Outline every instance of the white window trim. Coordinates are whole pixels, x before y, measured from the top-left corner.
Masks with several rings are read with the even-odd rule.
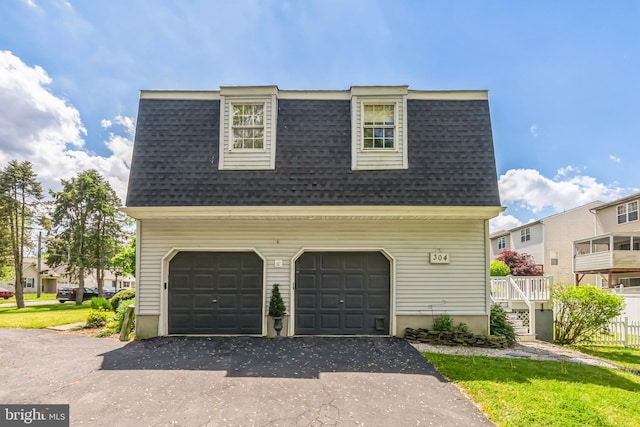
[[[371,100],[367,99],[360,102],[360,111],[362,116],[360,122],[359,152],[398,152],[399,148],[399,136],[400,134],[398,125],[399,121],[398,106],[398,101],[392,100]],[[394,146],[391,148],[367,148],[364,146],[365,112],[364,113],[365,106],[370,106],[372,105],[392,105],[394,108],[394,123],[393,127],[394,131]],[[381,126],[384,128],[389,128],[388,124],[387,126]]]
[[[407,126],[408,120],[407,97],[408,93],[406,87],[380,87],[353,87],[352,92],[351,114],[352,132],[352,151],[351,156],[352,170],[375,170],[398,169],[398,167],[390,168],[385,168],[384,165],[374,168],[366,168],[358,165],[358,155],[363,154],[374,153],[382,157],[386,156],[397,156],[400,151],[402,155],[402,164],[401,169],[408,169],[408,135]],[[364,149],[364,104],[395,104],[394,113],[394,120],[395,128],[393,149]],[[402,125],[398,124],[402,118]],[[402,108],[402,117],[399,112]]]
[[[640,219],[640,203],[638,200],[634,200],[627,203],[620,204],[616,206],[616,214],[617,224],[619,225],[637,221]],[[636,214],[636,219],[629,220],[629,214],[635,212]],[[624,207],[625,211],[622,215],[619,212],[619,208]],[[630,205],[635,204],[635,209],[630,210]],[[620,222],[620,217],[624,214],[624,221]]]
[[[228,135],[229,135],[228,148],[230,152],[245,153],[262,153],[266,152],[267,148],[267,100],[260,101],[252,100],[238,100],[234,99],[234,100],[229,101],[229,117],[227,117]],[[238,148],[234,147],[233,132],[233,105],[263,105],[263,148]]]
[[[504,236],[502,236],[497,238],[497,246],[498,250],[502,249],[506,249],[506,237]]]
[[[221,88],[219,99],[220,105],[219,139],[218,170],[275,170],[277,132],[278,92],[277,86],[266,86],[264,87],[227,87]],[[233,104],[264,104],[264,140],[262,149],[250,148],[233,148],[232,124]],[[263,164],[259,167],[237,165],[239,159],[245,156],[249,159],[251,155],[262,156]],[[225,159],[225,155],[234,156],[230,163]]]
[[[520,235],[520,239],[521,243],[523,243],[531,240],[531,236],[530,227],[528,227],[523,229],[522,228]]]

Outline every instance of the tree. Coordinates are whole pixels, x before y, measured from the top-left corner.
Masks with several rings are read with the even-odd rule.
[[[30,236],[29,231],[37,216],[38,203],[43,199],[42,187],[29,161],[19,162],[13,159],[0,174],[0,222],[3,229],[4,237],[8,242],[15,275],[15,292],[17,308],[24,308],[24,295],[22,271],[23,259],[25,249],[28,245]],[[9,235],[8,240],[6,236],[8,230]]]
[[[520,254],[514,251],[509,251],[507,250],[500,253],[496,258],[497,260],[502,261],[508,266],[513,276],[540,276],[543,274],[542,269],[538,266],[529,262],[525,254]]]
[[[490,262],[490,276],[494,277],[507,276],[511,274],[511,271],[508,265],[503,261],[495,260]]]
[[[136,272],[136,238],[134,237],[131,241],[129,245],[123,247],[115,254],[111,260],[111,265],[115,267],[121,267],[123,273],[135,276]]]
[[[588,341],[592,335],[598,332],[607,332],[607,326],[610,319],[620,315],[624,307],[624,298],[607,292],[589,285],[576,287],[558,282],[551,290],[551,294],[556,314],[554,322],[555,330],[555,341],[559,344],[566,345],[581,341]]]
[[[102,294],[104,270],[113,255],[121,230],[117,210],[120,206],[120,200],[104,177],[92,169],[80,173],[70,180],[61,180],[62,188],[61,192],[51,192],[54,200],[54,208],[52,218],[52,231],[54,235],[48,249],[48,263],[52,266],[66,264],[68,272],[77,278],[79,287],[76,297],[76,304],[81,305],[84,292],[84,279],[89,269],[95,269],[98,282],[98,293]]]

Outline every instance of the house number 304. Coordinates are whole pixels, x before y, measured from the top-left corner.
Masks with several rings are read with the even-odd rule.
[[[430,256],[430,263],[435,264],[448,264],[450,259],[449,254],[447,253],[431,253]]]

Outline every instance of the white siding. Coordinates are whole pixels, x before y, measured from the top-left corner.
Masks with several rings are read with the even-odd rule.
[[[291,268],[292,260],[302,249],[317,250],[330,249],[347,250],[385,249],[395,260],[395,315],[414,315],[438,313],[478,315],[486,313],[487,284],[486,271],[485,227],[483,220],[420,221],[414,220],[302,220],[298,219],[274,220],[220,220],[180,219],[164,220],[141,220],[139,285],[139,315],[160,315],[163,284],[161,273],[162,260],[172,249],[181,248],[224,251],[253,248],[266,258],[266,285],[265,306],[273,283],[279,283],[287,308],[291,309],[290,297],[292,272]],[[450,264],[429,264],[429,252],[444,252],[450,254]],[[275,260],[283,260],[282,268],[275,267]]]
[[[267,98],[249,99],[238,99],[225,97],[221,97],[220,138],[221,149],[219,154],[220,156],[220,169],[241,170],[251,170],[274,169],[275,165],[275,150],[276,134],[275,134],[277,115],[277,100],[275,95]],[[230,109],[232,103],[246,103],[264,102],[265,106],[264,115],[265,124],[264,143],[264,149],[248,150],[233,150],[231,146],[230,123]]]

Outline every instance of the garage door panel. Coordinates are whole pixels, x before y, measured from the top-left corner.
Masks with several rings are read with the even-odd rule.
[[[345,277],[345,289],[352,289],[361,290],[365,288],[366,277],[360,275],[346,274]]]
[[[365,303],[365,295],[362,294],[348,295],[348,293],[345,297],[344,302],[345,309],[363,309],[365,306],[364,301]]]
[[[320,308],[323,309],[334,309],[339,307],[340,295],[336,293],[326,294],[328,293],[323,293],[321,296],[321,303]]]
[[[371,294],[367,296],[367,307],[371,309],[378,310],[382,310],[388,307],[388,297],[385,295],[371,295]]]
[[[244,274],[240,279],[240,288],[244,290],[249,290],[262,289],[262,274],[256,274]]]
[[[335,290],[340,289],[340,276],[336,274],[322,274],[319,283],[321,288],[325,290]]]
[[[363,270],[366,258],[358,254],[348,254],[344,256],[344,270],[357,270],[359,271]]]
[[[241,296],[241,301],[240,305],[245,309],[249,309],[253,310],[258,309],[262,310],[262,298],[259,296],[246,294]]]
[[[226,309],[228,308],[233,309],[237,309],[240,305],[238,300],[238,296],[235,294],[218,293],[216,300],[217,300],[216,306],[220,309]]]
[[[340,255],[336,254],[328,253],[320,258],[320,270],[336,270],[340,268]]]
[[[350,329],[355,329],[360,330],[365,329],[365,317],[361,312],[356,314],[345,314],[344,318],[345,328]]]
[[[389,286],[389,278],[388,273],[385,275],[370,275],[367,279],[367,288],[370,290],[377,290],[386,291]]]
[[[317,321],[317,316],[314,314],[308,314],[302,313],[296,315],[296,327],[302,330],[314,330],[318,327],[316,323]]]
[[[295,334],[330,334],[334,335],[373,334],[389,334],[388,320],[390,315],[390,264],[388,259],[378,252],[306,252],[296,262],[295,315]]]
[[[170,334],[258,334],[262,333],[263,296],[262,260],[256,253],[222,252],[185,252],[177,253],[169,265],[169,276],[168,321]]]
[[[320,317],[321,321],[320,322],[320,328],[332,331],[338,331],[340,324],[340,319],[341,315],[338,313],[322,313]]]
[[[303,290],[306,289],[314,290],[317,287],[316,282],[316,276],[314,275],[301,274],[297,276],[296,284],[296,288]]]
[[[316,306],[317,297],[314,293],[313,295],[309,294],[305,294],[303,295],[299,295],[297,299],[297,303],[296,306],[297,310],[301,310],[310,309],[314,310]]]

